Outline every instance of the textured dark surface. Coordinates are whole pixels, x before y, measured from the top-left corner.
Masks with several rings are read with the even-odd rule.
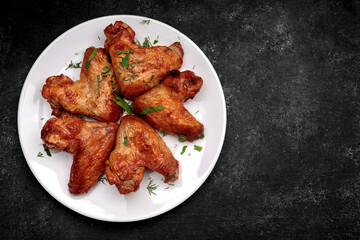
[[[0,164],[0,203],[1,209],[0,238],[63,239],[76,237],[90,239],[147,239],[182,238],[205,239],[213,238],[254,239],[319,239],[360,238],[360,232],[360,85],[360,1],[293,1],[289,2],[219,1],[194,2],[190,1],[140,1],[101,1],[45,2],[29,1],[25,4],[10,1],[2,12],[0,24],[0,99],[1,103],[0,144],[1,159]],[[218,73],[226,97],[229,126],[221,155],[212,173],[200,189],[184,203],[167,213],[148,220],[131,223],[110,223],[93,220],[75,213],[59,203],[44,190],[32,174],[26,163],[20,148],[16,124],[18,102],[22,85],[31,66],[45,47],[66,30],[84,21],[102,16],[116,14],[129,14],[147,16],[164,22],[176,28],[192,39],[206,54]]]

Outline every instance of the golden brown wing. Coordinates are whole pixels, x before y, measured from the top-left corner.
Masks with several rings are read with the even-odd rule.
[[[114,73],[108,56],[106,52],[103,48],[98,48],[90,47],[85,52],[79,81],[74,82],[68,77],[64,75],[54,76],[48,78],[42,90],[42,95],[50,104],[53,110],[53,114],[59,117],[64,109],[72,113],[84,115],[100,121],[117,121],[120,117],[122,113],[122,109],[115,103],[111,99],[115,98],[114,91],[116,89]]]
[[[183,102],[190,98],[192,99],[201,88],[203,81],[201,77],[196,76],[193,72],[189,71],[180,72],[176,71],[172,71],[169,76],[160,84],[160,87],[155,87],[151,90],[135,99],[133,106],[134,112],[139,115],[142,115],[141,112],[148,108],[152,108],[156,106],[161,106],[165,109],[158,111],[148,113],[143,115],[146,121],[153,127],[158,130],[163,132],[170,133],[177,136],[182,135],[186,136],[187,140],[191,142],[201,137],[204,131],[204,126],[194,118],[190,112],[184,107]]]
[[[178,41],[168,47],[164,46],[158,46],[145,48],[137,45],[134,41],[135,32],[126,24],[120,21],[116,21],[114,25],[110,24],[104,31],[107,38],[105,42],[105,49],[109,52],[116,77],[118,86],[123,95],[127,98],[133,100],[138,96],[149,90],[165,78],[171,70],[178,69],[182,66],[183,50],[181,45]]]
[[[115,148],[110,155],[109,159],[106,163],[106,175],[110,184],[115,184],[121,194],[125,194],[137,191],[142,180],[145,169],[147,167],[163,175],[165,178],[164,183],[173,182],[178,179],[179,165],[177,160],[173,157],[172,153],[165,143],[155,130],[142,119],[133,115],[127,115],[121,119],[120,124],[116,138]]]
[[[112,122],[108,123],[102,122],[88,122],[68,113],[64,113],[61,117],[48,119],[41,132],[41,137],[45,144],[45,147],[59,149],[74,154],[68,187],[70,192],[75,195],[85,193],[94,185],[98,182],[98,178],[105,172],[105,162],[113,149],[115,142],[116,133],[118,128],[118,124]]]

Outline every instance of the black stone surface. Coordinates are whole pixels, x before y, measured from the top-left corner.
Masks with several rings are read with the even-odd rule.
[[[30,1],[26,3],[11,1],[3,5],[0,26],[0,99],[1,103],[0,134],[0,209],[0,238],[55,239],[83,238],[88,239],[217,239],[358,239],[360,235],[360,78],[360,1],[200,1],[149,1]],[[111,223],[94,220],[75,213],[58,202],[47,193],[35,179],[26,163],[19,144],[17,129],[17,107],[22,85],[33,63],[48,44],[65,31],[78,24],[90,19],[113,14],[129,14],[145,16],[162,21],[176,28],[192,39],[206,54],[218,73],[226,98],[228,117],[228,129],[223,149],[217,164],[208,179],[196,193],[185,202],[171,211],[152,219],[130,223]]]

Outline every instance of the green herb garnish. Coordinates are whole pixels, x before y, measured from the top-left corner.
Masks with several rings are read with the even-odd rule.
[[[52,156],[50,151],[49,148],[45,147],[45,144],[43,144],[44,150],[49,157],[51,157]]]
[[[158,195],[154,192],[158,187],[159,186],[154,183],[151,183],[154,181],[151,179],[147,187],[147,189],[149,193],[150,196],[151,194]]]
[[[88,59],[88,60],[85,67],[86,67],[86,69],[90,67],[90,61],[95,57],[97,50],[97,48],[94,48],[89,58]]]
[[[183,146],[181,153],[182,156],[185,152],[187,147],[187,146],[186,144],[185,146]]]
[[[161,87],[159,83],[157,83],[158,88],[161,89]]]
[[[43,153],[39,152],[37,155],[37,157],[43,157]]]
[[[117,95],[115,99],[110,99],[114,102],[123,108],[128,114],[132,114],[132,109],[130,105],[126,103],[123,99],[118,96]]]
[[[123,53],[127,53],[125,54],[129,53],[133,54],[133,51],[132,51],[128,49],[124,50],[126,51],[121,50],[116,53],[117,54],[119,55]]]
[[[162,110],[165,108],[161,106],[154,106],[156,107],[147,108],[140,112],[140,114],[144,115],[145,114],[157,111]]]
[[[154,76],[153,74],[151,77],[151,81],[154,77]]]
[[[71,61],[68,66],[65,70],[67,70],[69,68],[81,68],[80,63],[81,65],[81,61],[77,63],[73,63],[72,60]]]
[[[128,146],[128,137],[126,135],[124,138],[124,145],[127,146]]]
[[[197,146],[199,145],[194,145],[194,149],[200,152],[203,148],[204,147]]]
[[[112,69],[108,67],[105,67],[103,68],[104,72],[102,72],[102,75],[105,75]]]
[[[151,20],[143,20],[139,23],[144,24],[145,24],[149,25],[150,21]]]
[[[98,91],[98,97],[100,97],[100,75],[97,75]]]
[[[155,39],[153,43],[154,45],[159,42],[158,41],[159,36],[158,35],[156,41]]]
[[[185,142],[187,138],[185,135],[179,135],[178,141],[179,140],[181,142]]]
[[[205,136],[204,133],[203,133],[200,138],[200,139],[204,139]]]
[[[102,182],[105,186],[106,184],[104,183],[109,181],[108,180],[105,176],[101,177],[101,175],[98,179],[98,181]]]
[[[143,47],[147,48],[152,46],[151,41],[150,43],[150,38],[149,37],[145,37],[145,39],[142,46]]]
[[[122,65],[120,66],[126,67],[124,68],[128,69],[129,63],[129,55],[127,55],[123,58],[122,59],[122,60],[120,64]]]

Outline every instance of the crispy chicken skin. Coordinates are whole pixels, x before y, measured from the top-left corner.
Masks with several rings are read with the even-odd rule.
[[[171,151],[156,131],[142,119],[133,115],[127,115],[121,119],[119,128],[117,134],[115,148],[110,155],[109,159],[106,163],[106,175],[110,184],[115,184],[121,194],[126,194],[137,191],[144,175],[145,167],[147,167],[163,175],[165,178],[164,183],[177,181],[179,169],[179,163],[173,156]]]
[[[68,185],[70,193],[75,195],[80,194],[87,193],[91,187],[97,183],[100,176],[104,174],[105,168],[105,162],[113,149],[115,142],[116,134],[119,124],[111,122],[107,123],[103,122],[88,122],[68,113],[65,113],[58,118],[52,118],[47,121],[41,132],[41,137],[45,144],[45,147],[58,149],[73,154],[73,163],[71,168],[70,179]]]
[[[154,88],[135,99],[133,106],[134,112],[139,115],[145,109],[157,106],[161,106],[165,108],[159,111],[151,112],[144,115],[145,120],[153,127],[157,130],[175,135],[186,135],[187,141],[191,142],[201,137],[204,131],[204,126],[194,118],[190,112],[184,107],[183,102],[190,98],[191,100],[198,93],[203,83],[202,78],[197,76],[191,71],[180,72],[175,70],[170,73],[170,76],[165,79],[160,85],[160,87],[154,87]]]
[[[52,76],[46,79],[46,83],[43,87],[42,92],[43,97],[50,103],[54,115],[59,117],[64,109],[72,113],[84,115],[97,120],[109,122],[112,121],[114,122],[118,120],[122,114],[122,109],[115,103],[111,99],[115,98],[114,91],[118,87],[114,86],[116,81],[107,52],[102,48],[98,48],[93,59],[89,59],[94,50],[94,47],[90,47],[85,52],[80,75],[80,80],[75,82],[74,82],[68,77],[62,74],[58,76]],[[89,68],[85,68],[87,64]]]
[[[184,53],[181,45],[178,41],[168,47],[164,46],[142,47],[136,44],[134,40],[135,33],[131,27],[121,21],[116,21],[115,24],[111,24],[105,28],[104,32],[107,38],[105,41],[105,48],[110,54],[114,71],[116,76],[118,86],[123,95],[128,99],[133,100],[138,96],[149,90],[165,78],[171,70],[178,69],[182,66]]]

